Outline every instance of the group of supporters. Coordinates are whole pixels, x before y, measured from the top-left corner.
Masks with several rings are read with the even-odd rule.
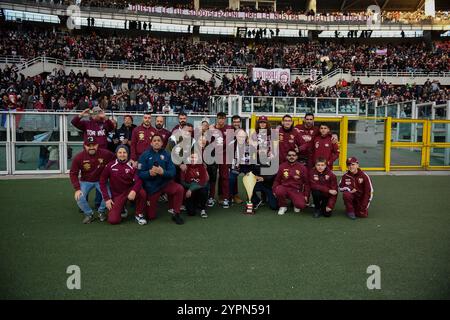
[[[342,192],[348,218],[366,217],[373,192],[371,180],[359,167],[358,159],[351,157],[346,160],[348,169],[338,185],[336,176],[332,171],[334,161],[339,157],[338,136],[331,133],[330,128],[326,123],[315,127],[313,114],[306,114],[302,124],[294,126],[291,115],[284,115],[280,126],[272,129],[266,116],[259,116],[255,130],[249,133],[241,127],[241,118],[237,115],[232,117],[232,125],[228,125],[225,112],[218,113],[214,124],[210,124],[207,119],[203,119],[200,126],[196,127],[189,122],[185,113],[178,114],[178,124],[170,131],[164,128],[164,117],[158,116],[155,120],[155,126],[152,125],[152,116],[149,112],[143,115],[142,123],[138,126],[133,125],[133,117],[124,116],[124,123],[120,129],[115,129],[114,120],[108,119],[100,106],[84,111],[72,119],[72,124],[84,133],[84,150],[74,157],[70,172],[71,181],[75,191],[75,199],[84,216],[83,223],[91,223],[94,219],[94,211],[88,203],[88,194],[93,188],[97,189],[95,202],[99,220],[117,224],[128,215],[126,207],[128,201],[133,202],[137,224],[143,225],[157,217],[160,202],[167,202],[172,219],[176,224],[183,224],[182,211],[192,216],[199,214],[203,218],[207,218],[207,208],[215,205],[217,192],[220,204],[225,210],[233,203],[242,205],[243,201],[238,194],[238,175],[252,173],[256,178],[251,200],[255,212],[264,203],[273,210],[278,210],[278,215],[284,215],[288,209],[288,199],[292,202],[295,213],[309,206],[314,207],[314,217],[330,217],[337,199],[338,191]]]

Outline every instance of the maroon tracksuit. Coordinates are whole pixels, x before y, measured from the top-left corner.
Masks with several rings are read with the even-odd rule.
[[[315,204],[315,208],[320,210],[326,215],[330,215],[332,212],[326,213],[325,208],[326,207],[333,209],[336,203],[337,199],[337,195],[332,195],[328,192],[331,190],[335,190],[338,191],[337,179],[335,175],[332,170],[327,167],[322,173],[318,172],[315,167],[311,170],[309,175],[310,181],[310,188],[313,195],[314,200]]]
[[[272,189],[278,201],[279,207],[287,207],[287,198],[291,199],[294,206],[300,209],[304,209],[306,206],[305,196],[308,196],[310,191],[308,173],[306,166],[298,162],[291,163],[285,162],[280,165],[277,175],[276,175]]]
[[[155,128],[155,135],[156,133],[159,134],[162,138],[162,140],[163,144],[162,149],[165,149],[168,143],[168,141],[170,137],[172,134],[170,131],[164,128],[159,129]]]
[[[144,151],[150,147],[151,143],[151,139],[156,132],[155,128],[151,126],[147,128],[146,126],[140,125],[135,128],[132,133],[131,146],[131,160],[138,161],[140,156]]]
[[[137,175],[137,169],[133,168],[129,163],[121,163],[117,159],[108,164],[103,171],[100,178],[100,188],[105,202],[111,199],[114,203],[111,211],[109,211],[108,218],[108,222],[112,224],[118,224],[121,220],[121,213],[128,199],[128,194],[132,191],[136,192],[135,200],[136,206],[136,215],[144,214],[146,202],[146,193],[142,186],[142,180]],[[111,196],[110,198],[107,187],[108,181],[110,186]]]
[[[108,145],[107,136],[110,131],[114,130],[114,125],[111,120],[100,121],[94,120],[96,119],[82,120],[79,116],[75,116],[71,121],[72,125],[83,132],[84,136],[84,141],[86,141],[88,137],[93,136],[98,144],[100,149],[107,149]]]
[[[325,136],[318,135],[314,140],[312,158],[310,164],[311,168],[313,166],[318,158],[324,158],[327,162],[327,167],[332,168],[334,161],[339,158],[339,148],[337,143],[332,143],[332,136],[333,135],[329,134]]]
[[[343,194],[343,198],[347,213],[354,213],[358,217],[368,217],[368,208],[372,199],[373,195],[373,189],[371,180],[369,176],[362,170],[358,169],[358,173],[353,174],[348,170],[342,177],[339,184],[339,189]],[[358,190],[354,194],[350,191],[354,189]]]
[[[297,154],[306,152],[309,145],[301,142],[298,132],[291,127],[291,128],[287,130],[283,127],[280,127],[279,130],[279,163],[281,164],[287,161],[286,156],[287,158],[288,151],[292,149],[296,150]]]
[[[190,198],[186,199],[186,206],[189,213],[195,213],[195,206],[200,207],[200,209],[206,209],[206,204],[208,197],[208,185],[209,177],[206,168],[204,164],[188,164],[185,172],[182,171],[180,177],[181,184],[185,187],[185,191],[184,196],[186,195],[187,190],[191,190],[192,194]]]
[[[115,158],[114,154],[107,150],[103,149],[98,149],[94,156],[90,156],[86,150],[84,150],[76,155],[72,162],[70,173],[70,179],[73,186],[75,190],[80,190],[80,181],[93,182],[99,182],[101,174],[107,164]],[[81,170],[81,177],[79,178],[79,174]]]
[[[300,124],[296,126],[295,127],[295,131],[296,129],[298,133],[302,144],[308,144],[306,145],[308,146],[303,148],[299,155],[299,161],[303,162],[306,164],[310,163],[309,159],[310,160],[312,156],[314,138],[320,135],[320,131],[318,126],[314,126],[307,128],[304,124]]]
[[[223,164],[218,164],[219,178],[219,185],[222,192],[223,199],[229,199],[229,176],[230,164],[226,164],[226,131],[231,129],[234,133],[234,128],[230,125],[226,125],[221,128],[217,128],[214,124],[213,135],[214,139],[211,140],[216,142],[218,148],[223,147]],[[215,194],[215,190],[211,188],[210,197],[214,198]],[[216,157],[221,155],[216,154]]]

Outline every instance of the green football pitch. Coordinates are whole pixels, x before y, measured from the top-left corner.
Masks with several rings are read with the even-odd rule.
[[[450,299],[450,176],[373,176],[375,192],[368,219],[350,220],[343,214],[343,204],[340,198],[333,217],[313,219],[311,208],[297,215],[291,210],[283,217],[263,207],[253,216],[242,215],[242,206],[233,205],[230,209],[213,208],[209,210],[209,218],[185,217],[186,224],[179,226],[171,221],[164,204],[159,211],[159,218],[145,226],[136,225],[132,217],[117,227],[96,221],[85,226],[73,199],[73,192],[68,179],[25,180],[0,180],[0,190],[2,207],[0,215],[0,299],[433,299]],[[81,271],[81,290],[67,289],[67,268],[72,265],[79,266]],[[381,289],[369,290],[367,286],[367,268],[372,265],[380,266]]]

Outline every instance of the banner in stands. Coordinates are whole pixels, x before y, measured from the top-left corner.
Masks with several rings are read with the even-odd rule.
[[[249,19],[276,20],[301,21],[327,21],[331,22],[348,21],[367,21],[367,15],[337,16],[315,15],[315,16],[300,14],[277,13],[273,12],[269,13],[258,12],[256,13],[250,12],[228,11],[214,11],[202,9],[198,10],[185,9],[168,7],[136,5],[128,4],[128,10],[130,11],[152,13],[164,14],[183,15],[199,17],[226,18]]]
[[[278,68],[274,69],[254,68],[252,70],[252,77],[253,81],[256,81],[261,79],[264,81],[268,80],[268,81],[272,82],[273,81],[279,82],[284,85],[289,84],[290,84],[290,80],[291,78],[290,73],[290,69],[284,69]]]

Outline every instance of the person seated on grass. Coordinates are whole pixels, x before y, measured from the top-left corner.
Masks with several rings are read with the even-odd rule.
[[[314,203],[314,218],[318,218],[322,215],[329,218],[336,203],[338,190],[337,179],[335,175],[327,165],[326,159],[322,158],[318,158],[315,163],[315,167],[311,169],[309,176],[310,180],[310,187]]]
[[[358,159],[354,157],[349,157],[346,162],[348,170],[342,177],[339,184],[339,189],[343,194],[343,198],[347,216],[353,220],[357,217],[362,218],[368,217],[368,209],[373,196],[373,186],[370,177],[363,171],[359,167],[359,163]]]
[[[174,163],[172,161],[170,153],[162,149],[163,143],[162,137],[158,134],[154,134],[151,139],[151,146],[140,156],[138,164],[138,176],[142,179],[144,188],[147,194],[147,218],[151,220],[155,219],[157,211],[159,197],[163,193],[168,194],[169,203],[169,207],[173,209],[172,220],[177,224],[183,224],[184,222],[180,215],[180,208],[182,204],[184,191],[183,187],[174,181],[176,171]],[[141,226],[148,222],[143,214],[136,216],[137,221]]]
[[[181,171],[181,175],[180,177],[181,183],[185,189],[185,202],[188,215],[193,216],[198,212],[195,211],[199,210],[201,218],[207,218],[206,206],[208,198],[208,193],[209,191],[208,186],[209,178],[205,164],[202,163],[201,158],[195,151],[190,157],[190,163],[186,165],[186,171]]]
[[[136,216],[143,215],[146,209],[146,195],[145,190],[142,189],[142,181],[137,174],[137,169],[135,169],[129,161],[129,156],[130,154],[128,145],[121,144],[116,149],[116,159],[108,164],[103,171],[100,180],[100,187],[106,207],[109,211],[108,216],[108,222],[111,224],[119,224],[121,221],[121,214],[125,209],[127,201],[135,201],[136,212]],[[107,185],[108,185],[109,184],[110,192],[109,194]]]
[[[280,166],[274,181],[272,189],[274,194],[277,199],[279,208],[278,215],[284,215],[287,210],[287,199],[290,198],[294,206],[294,212],[299,213],[301,209],[304,209],[308,200],[308,196],[310,192],[308,173],[307,167],[297,161],[298,157],[296,152],[294,149],[290,149],[287,153],[287,162],[283,162]]]
[[[105,149],[99,149],[99,145],[93,136],[89,136],[84,143],[84,150],[76,155],[72,162],[70,173],[70,179],[73,186],[76,191],[74,196],[78,206],[85,216],[83,223],[87,224],[92,222],[94,219],[93,211],[88,202],[87,197],[90,191],[94,188],[101,194],[99,179],[104,169],[107,164],[114,159],[114,154]],[[98,216],[100,221],[102,222],[106,220],[105,210],[106,211],[105,201],[102,200],[98,209]]]

